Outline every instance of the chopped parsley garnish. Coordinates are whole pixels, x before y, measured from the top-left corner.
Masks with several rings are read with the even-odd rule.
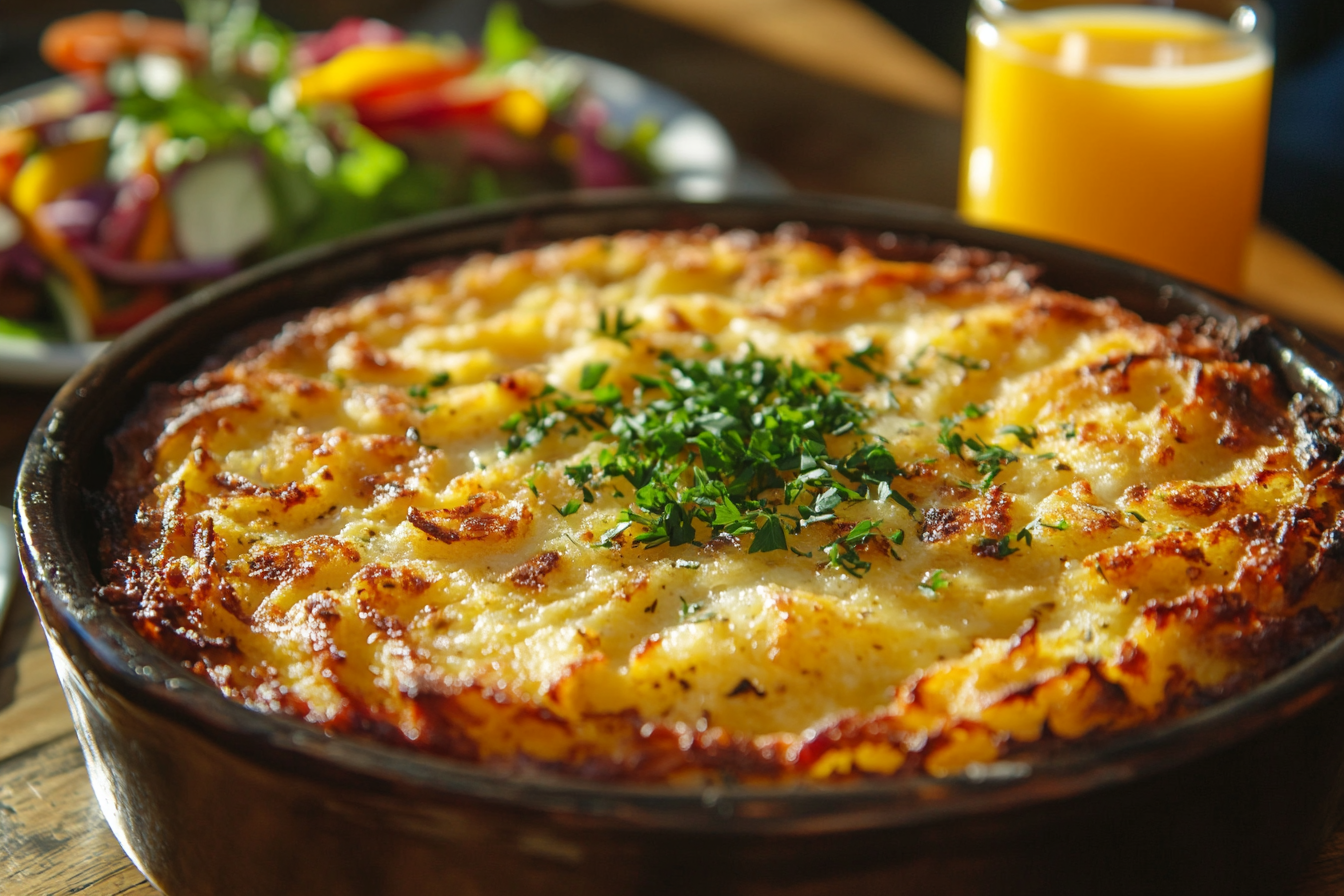
[[[848,532],[822,548],[831,565],[835,566],[856,577],[860,577],[871,568],[871,562],[862,559],[857,552],[857,547],[867,541],[876,537],[882,537],[876,531],[878,524],[870,520],[864,520],[856,525]],[[888,545],[887,552],[895,559],[900,559],[891,545],[902,543],[904,534],[902,530],[897,530],[894,536],[884,539]]]
[[[975,405],[968,405],[963,412],[955,417],[945,417],[941,419],[938,441],[948,452],[950,456],[973,462],[983,478],[975,485],[958,480],[966,487],[987,491],[1004,466],[1019,459],[1016,454],[1003,447],[993,443],[987,443],[978,437],[965,437],[958,431],[965,420],[984,416],[985,408]]]
[[[1015,553],[1020,549],[1010,547],[1010,536],[1005,535],[996,540],[990,537],[981,537],[979,544],[979,549],[977,553],[999,559],[1005,558]]]
[[[615,447],[603,447],[592,461],[565,468],[566,476],[590,503],[603,484],[624,480],[634,494],[632,502],[620,512],[620,526],[602,535],[602,544],[612,546],[633,527],[632,543],[650,548],[662,545],[702,544],[705,536],[751,537],[750,553],[789,549],[789,537],[816,523],[836,521],[839,505],[866,500],[895,502],[914,516],[918,509],[891,485],[902,472],[888,448],[861,428],[869,413],[853,395],[839,389],[840,375],[753,353],[740,360],[686,360],[663,354],[657,375],[632,374],[637,387],[628,401],[614,384],[600,384],[607,365],[587,365],[580,380],[588,398],[575,398],[549,388],[502,425],[509,434],[501,452],[506,455],[538,445],[554,430],[567,434],[583,428],[616,442]],[[824,549],[830,564],[858,576],[872,565],[858,557],[857,547],[870,540],[893,541],[879,530],[880,523],[864,519]],[[572,500],[560,513],[574,513],[582,504]]]
[[[1058,522],[1052,523],[1042,520],[1034,520],[1022,528],[1015,537],[1015,541],[1024,541],[1028,546],[1032,546],[1032,528],[1042,526],[1059,531],[1065,531],[1071,527],[1067,520],[1061,518]]]
[[[450,378],[447,373],[438,373],[429,379],[426,384],[419,384],[408,387],[407,392],[410,397],[420,399],[424,399],[428,397],[430,388],[438,388],[448,384]],[[422,413],[426,411],[422,408]]]
[[[587,363],[583,368],[579,384],[580,389],[586,391],[590,391],[596,388],[605,374],[609,367],[608,363]]]
[[[595,494],[589,486],[594,474],[594,467],[589,462],[564,468],[566,476],[573,484],[581,489],[584,503],[593,503],[595,499]]]
[[[679,618],[685,622],[695,623],[714,620],[715,616],[714,612],[711,611],[700,614],[704,606],[701,602],[688,603],[684,597],[679,597],[681,605],[679,611]]]
[[[947,352],[939,351],[938,356],[967,370],[976,370],[981,371],[989,369],[991,363],[987,360],[970,358],[964,354],[952,354]]]
[[[634,524],[630,521],[626,521],[620,523],[616,526],[602,534],[600,538],[600,545],[604,547],[610,547],[615,543],[615,539]]]
[[[911,386],[917,386],[922,384],[922,378],[914,374],[917,369],[923,356],[928,352],[929,346],[925,345],[909,358],[899,376],[901,383]]]
[[[999,434],[1014,435],[1024,447],[1029,449],[1034,447],[1034,442],[1039,436],[1038,430],[1033,426],[1024,427],[1019,425],[1010,425],[1000,428]]]
[[[1076,423],[1069,421],[1061,424],[1061,431],[1066,439],[1073,439],[1077,437]]]
[[[552,505],[555,510],[563,517],[569,516],[577,512],[582,505],[578,500],[572,499],[562,507]]]
[[[636,328],[640,322],[638,318],[626,319],[624,309],[618,309],[614,315],[609,315],[607,311],[604,309],[599,312],[597,333],[606,337],[628,344],[629,340],[628,334]]]
[[[878,382],[884,383],[889,382],[889,377],[884,373],[874,369],[868,361],[881,357],[885,351],[879,346],[870,342],[868,345],[846,356],[844,360],[849,364],[870,375]]]
[[[1126,512],[1136,519],[1139,523],[1146,523],[1147,521],[1145,517],[1141,514],[1139,512],[1130,510]]]
[[[929,598],[936,599],[939,591],[947,588],[951,584],[944,569],[934,569],[925,573],[918,588]]]

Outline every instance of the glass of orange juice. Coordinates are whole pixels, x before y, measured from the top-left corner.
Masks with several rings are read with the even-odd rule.
[[[1075,244],[1137,261],[1231,292],[1240,291],[1245,250],[1258,215],[1273,64],[1268,11],[1258,3],[1179,0],[1162,3],[1100,3],[976,0],[970,16],[959,211],[973,222]]]

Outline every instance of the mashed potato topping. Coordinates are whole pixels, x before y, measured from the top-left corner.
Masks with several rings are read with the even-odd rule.
[[[106,598],[132,616],[140,630],[233,698],[255,708],[483,763],[646,781],[726,775],[751,780],[952,772],[1061,739],[1091,737],[1180,714],[1253,684],[1310,650],[1335,629],[1344,592],[1338,421],[1284,395],[1271,370],[1238,357],[1231,339],[1196,322],[1150,325],[1109,299],[1088,299],[1032,285],[1028,269],[974,250],[949,249],[931,263],[885,260],[859,240],[837,250],[787,230],[774,235],[705,231],[597,237],[446,265],[344,305],[319,310],[195,379],[156,392],[114,440],[117,463],[109,490],[119,522],[105,542]]]

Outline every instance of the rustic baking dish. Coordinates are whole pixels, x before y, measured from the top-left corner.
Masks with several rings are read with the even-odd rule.
[[[1277,370],[1289,392],[1302,392],[1332,413],[1340,411],[1340,364],[1289,327],[1250,325],[1253,314],[1190,284],[1139,267],[1039,241],[971,228],[941,212],[859,200],[804,198],[700,205],[636,194],[553,199],[421,219],[278,260],[199,292],[124,338],[64,387],[30,439],[16,498],[25,572],[37,602],[104,814],[130,857],[167,894],[344,893],[695,892],[789,893],[1102,891],[1261,892],[1288,889],[1332,827],[1344,780],[1344,635],[1337,635],[1310,657],[1248,692],[1177,721],[1062,750],[1032,763],[999,762],[942,780],[918,777],[835,786],[674,788],[592,783],[540,774],[510,775],[354,738],[336,738],[292,719],[259,714],[229,701],[140,638],[126,621],[95,600],[98,538],[85,496],[105,483],[111,463],[104,441],[151,384],[181,379],[237,330],[386,281],[427,259],[619,230],[715,225],[767,230],[790,220],[807,223],[815,235],[847,229],[898,234],[898,252],[928,256],[942,240],[1006,251],[1043,265],[1045,284],[1085,295],[1111,295],[1153,321],[1194,313],[1247,331],[1241,350]]]

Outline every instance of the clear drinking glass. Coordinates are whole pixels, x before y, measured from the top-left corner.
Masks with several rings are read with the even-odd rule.
[[[1241,288],[1245,250],[1258,216],[1273,64],[1269,12],[1259,3],[1179,0],[1172,2],[1095,3],[975,0],[970,16],[959,211],[973,222],[1076,244],[1148,264],[1233,293]]]

